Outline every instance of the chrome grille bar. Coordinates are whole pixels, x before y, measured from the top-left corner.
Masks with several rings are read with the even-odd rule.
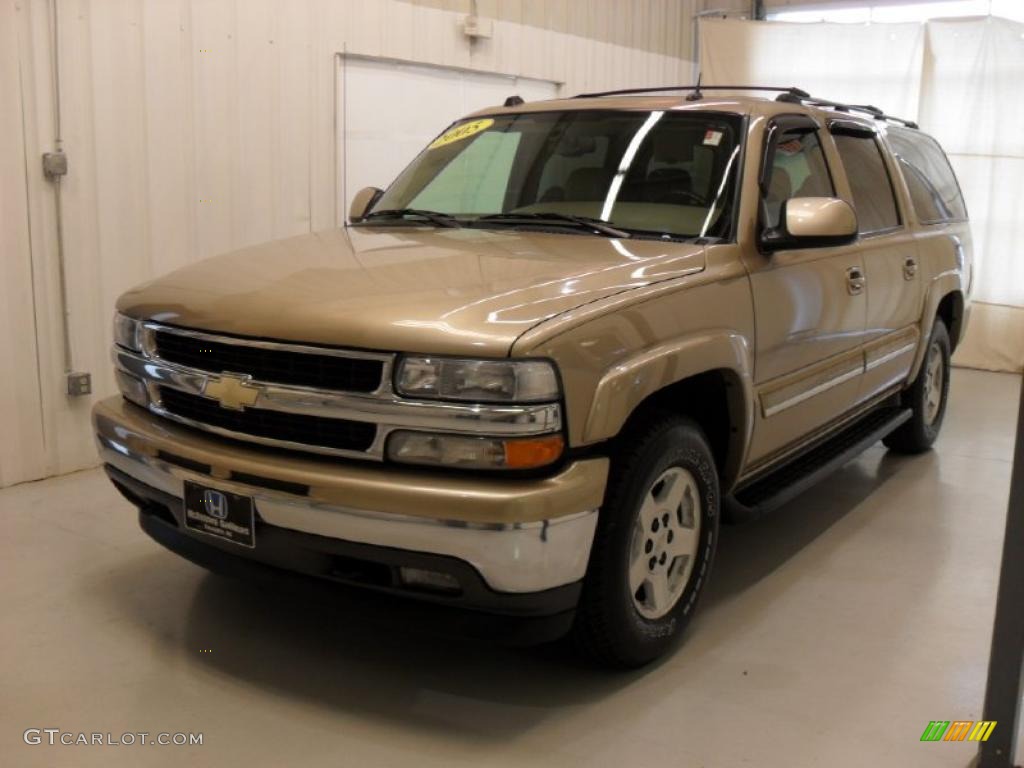
[[[157,335],[174,336],[198,342],[207,342],[213,345],[278,353],[292,356],[307,355],[313,358],[334,358],[356,361],[373,361],[381,364],[381,375],[376,387],[364,393],[375,394],[390,391],[392,369],[395,356],[391,354],[324,347],[298,343],[268,341],[243,337],[228,336],[174,327],[150,322],[141,325],[140,338],[143,353],[149,359],[162,360]],[[169,359],[165,362],[188,368],[186,364]],[[330,391],[343,391],[343,388],[317,387]],[[253,373],[243,370],[239,373]],[[211,373],[220,373],[212,369]],[[292,386],[307,386],[300,384]]]

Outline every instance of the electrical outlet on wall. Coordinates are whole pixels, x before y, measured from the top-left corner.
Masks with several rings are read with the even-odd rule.
[[[47,178],[52,180],[68,173],[68,166],[67,155],[62,151],[50,152],[42,154],[43,171]]]
[[[72,372],[67,374],[67,395],[73,397],[88,395],[92,393],[91,382],[91,374],[87,372]]]

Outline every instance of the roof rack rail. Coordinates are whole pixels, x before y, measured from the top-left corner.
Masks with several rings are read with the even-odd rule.
[[[805,90],[795,87],[777,87],[742,85],[703,85],[698,77],[697,85],[689,85],[631,88],[578,94],[571,98],[595,98],[611,96],[679,91],[691,91],[688,101],[701,98],[702,92],[711,90],[724,91],[746,91],[777,92],[776,101],[818,107],[830,108],[842,112],[858,112],[871,115],[874,119],[895,122],[914,129],[920,127],[913,121],[888,115],[875,106],[848,104],[814,97]]]
[[[908,128],[916,129],[920,127],[916,122],[886,114],[879,108],[872,105],[864,105],[848,104],[810,96],[797,99],[792,98],[786,93],[776,98],[777,101],[796,102],[809,106],[830,108],[840,112],[858,112],[867,114],[877,120],[889,121],[901,124]]]
[[[810,98],[810,94],[796,87],[777,87],[738,85],[719,85],[711,86],[698,83],[697,85],[686,85],[638,88],[633,88],[578,94],[571,98],[593,98],[609,96],[664,92],[679,91],[692,91],[697,93],[707,90],[722,90],[733,91],[740,90],[755,91],[778,92],[786,93],[798,98]]]

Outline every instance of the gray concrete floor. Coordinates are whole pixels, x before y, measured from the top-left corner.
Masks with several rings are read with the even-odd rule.
[[[3,632],[0,644],[0,765],[12,766],[76,765],[345,766],[509,765],[608,766],[967,766],[975,752],[969,744],[919,742],[927,721],[980,718],[1012,452],[1019,377],[956,370],[948,419],[936,451],[914,458],[891,456],[879,445],[782,510],[759,523],[725,529],[708,596],[683,645],[664,662],[637,673],[608,675],[583,668],[558,649],[518,651],[421,634],[394,617],[367,617],[324,598],[217,578],[164,551],[138,531],[133,513],[98,469],[0,491]],[[49,728],[70,732],[203,732],[203,746],[26,746],[21,737],[26,728]]]

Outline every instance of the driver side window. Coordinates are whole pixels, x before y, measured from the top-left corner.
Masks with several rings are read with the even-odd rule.
[[[765,199],[766,226],[773,229],[779,227],[782,205],[788,199],[802,197],[832,197],[835,193],[823,151],[816,132],[802,130],[782,132],[777,138]]]

